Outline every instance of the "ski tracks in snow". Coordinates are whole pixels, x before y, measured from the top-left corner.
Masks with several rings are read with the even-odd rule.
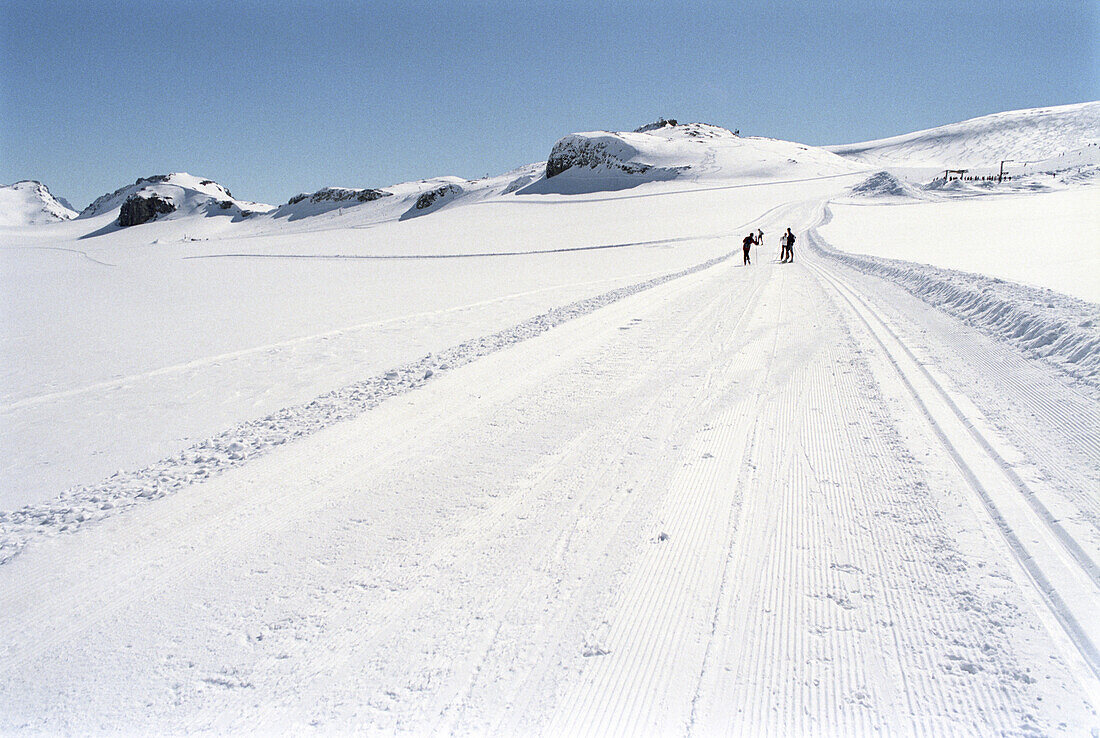
[[[215,478],[31,547],[0,567],[5,596],[22,606],[1,609],[0,730],[80,731],[301,732],[594,735],[1031,734],[1096,727],[1096,680],[1089,668],[1096,597],[1089,532],[1096,503],[1073,475],[1045,478],[936,370],[906,331],[849,274],[815,259],[781,266],[762,260],[754,268],[716,262],[547,314],[526,328],[475,341],[429,383],[418,363],[396,391],[363,407],[356,393],[331,398],[342,423],[325,421],[293,443],[231,463]],[[787,223],[810,222],[818,208],[782,206],[760,225],[771,233]]]

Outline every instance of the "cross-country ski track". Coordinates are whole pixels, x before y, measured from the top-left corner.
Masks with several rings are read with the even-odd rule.
[[[644,288],[439,374],[366,410],[177,491],[64,534],[37,537],[0,567],[0,732],[336,733],[475,735],[1023,735],[1097,730],[1100,690],[1098,438],[1100,411],[1088,391],[886,281],[835,260],[816,231],[825,203],[817,199],[771,208],[755,225],[775,235],[790,224],[798,235],[795,264],[775,263],[776,235],[743,267],[739,255]],[[1028,434],[1003,419],[1015,413],[1029,416]]]

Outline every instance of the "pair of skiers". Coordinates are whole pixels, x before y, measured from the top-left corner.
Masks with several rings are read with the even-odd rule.
[[[780,241],[781,248],[780,255],[780,263],[784,263],[793,262],[793,245],[795,241],[795,237],[789,226],[785,233],[781,236]]]
[[[785,233],[783,233],[780,239],[781,250],[780,253],[780,263],[784,263],[793,262],[793,245],[795,241],[795,237],[789,226]],[[751,265],[750,254],[751,247],[754,245],[762,245],[764,236],[763,231],[758,229],[757,233],[751,233],[743,239],[743,257],[745,265]]]

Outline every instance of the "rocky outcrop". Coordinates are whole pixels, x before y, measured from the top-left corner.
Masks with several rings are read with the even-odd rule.
[[[438,201],[449,196],[459,194],[464,190],[457,185],[451,184],[447,184],[421,194],[418,198],[415,204],[415,210],[423,210],[429,208]]]
[[[647,164],[625,161],[615,152],[610,151],[609,142],[573,135],[561,139],[554,145],[546,165],[546,177],[551,178],[573,167],[586,167],[593,168],[604,166],[629,174],[642,174],[653,168]]]
[[[677,119],[666,119],[662,117],[652,123],[644,125],[634,130],[637,133],[642,133],[660,129],[666,127],[673,127],[677,125]]]
[[[392,196],[393,193],[378,189],[363,189],[332,187],[326,187],[312,194],[303,193],[291,198],[287,204],[292,205],[308,200],[313,203],[354,201],[359,202],[371,202],[386,197]]]
[[[158,215],[173,212],[176,208],[172,201],[155,194],[135,194],[127,198],[120,208],[118,222],[120,226],[125,227],[142,224],[155,219]]]

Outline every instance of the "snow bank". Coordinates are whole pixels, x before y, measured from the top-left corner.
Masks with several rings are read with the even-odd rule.
[[[0,226],[27,226],[58,222],[75,218],[77,214],[64,199],[53,196],[45,185],[37,181],[23,180],[10,185],[0,185]]]
[[[808,242],[817,253],[863,272],[884,278],[896,283],[920,299],[961,319],[996,339],[1012,344],[1032,358],[1042,359],[1093,392],[1100,392],[1100,306],[1047,289],[1036,288],[982,275],[892,259],[842,252],[832,247],[814,228],[806,234]]]
[[[916,188],[902,181],[888,171],[880,171],[855,186],[851,190],[852,197],[858,199],[877,199],[881,198],[894,199],[920,199],[920,192]]]
[[[11,560],[35,537],[75,531],[89,522],[105,518],[142,502],[162,498],[192,483],[202,481],[259,456],[291,440],[309,435],[338,422],[353,418],[389,399],[418,388],[438,374],[455,369],[622,299],[718,264],[730,257],[728,253],[690,267],[549,310],[501,331],[477,338],[325,394],[306,404],[285,408],[260,419],[244,422],[211,438],[198,442],[176,455],[134,472],[121,470],[101,483],[70,488],[54,502],[27,506],[11,512],[0,511],[0,565]]]

